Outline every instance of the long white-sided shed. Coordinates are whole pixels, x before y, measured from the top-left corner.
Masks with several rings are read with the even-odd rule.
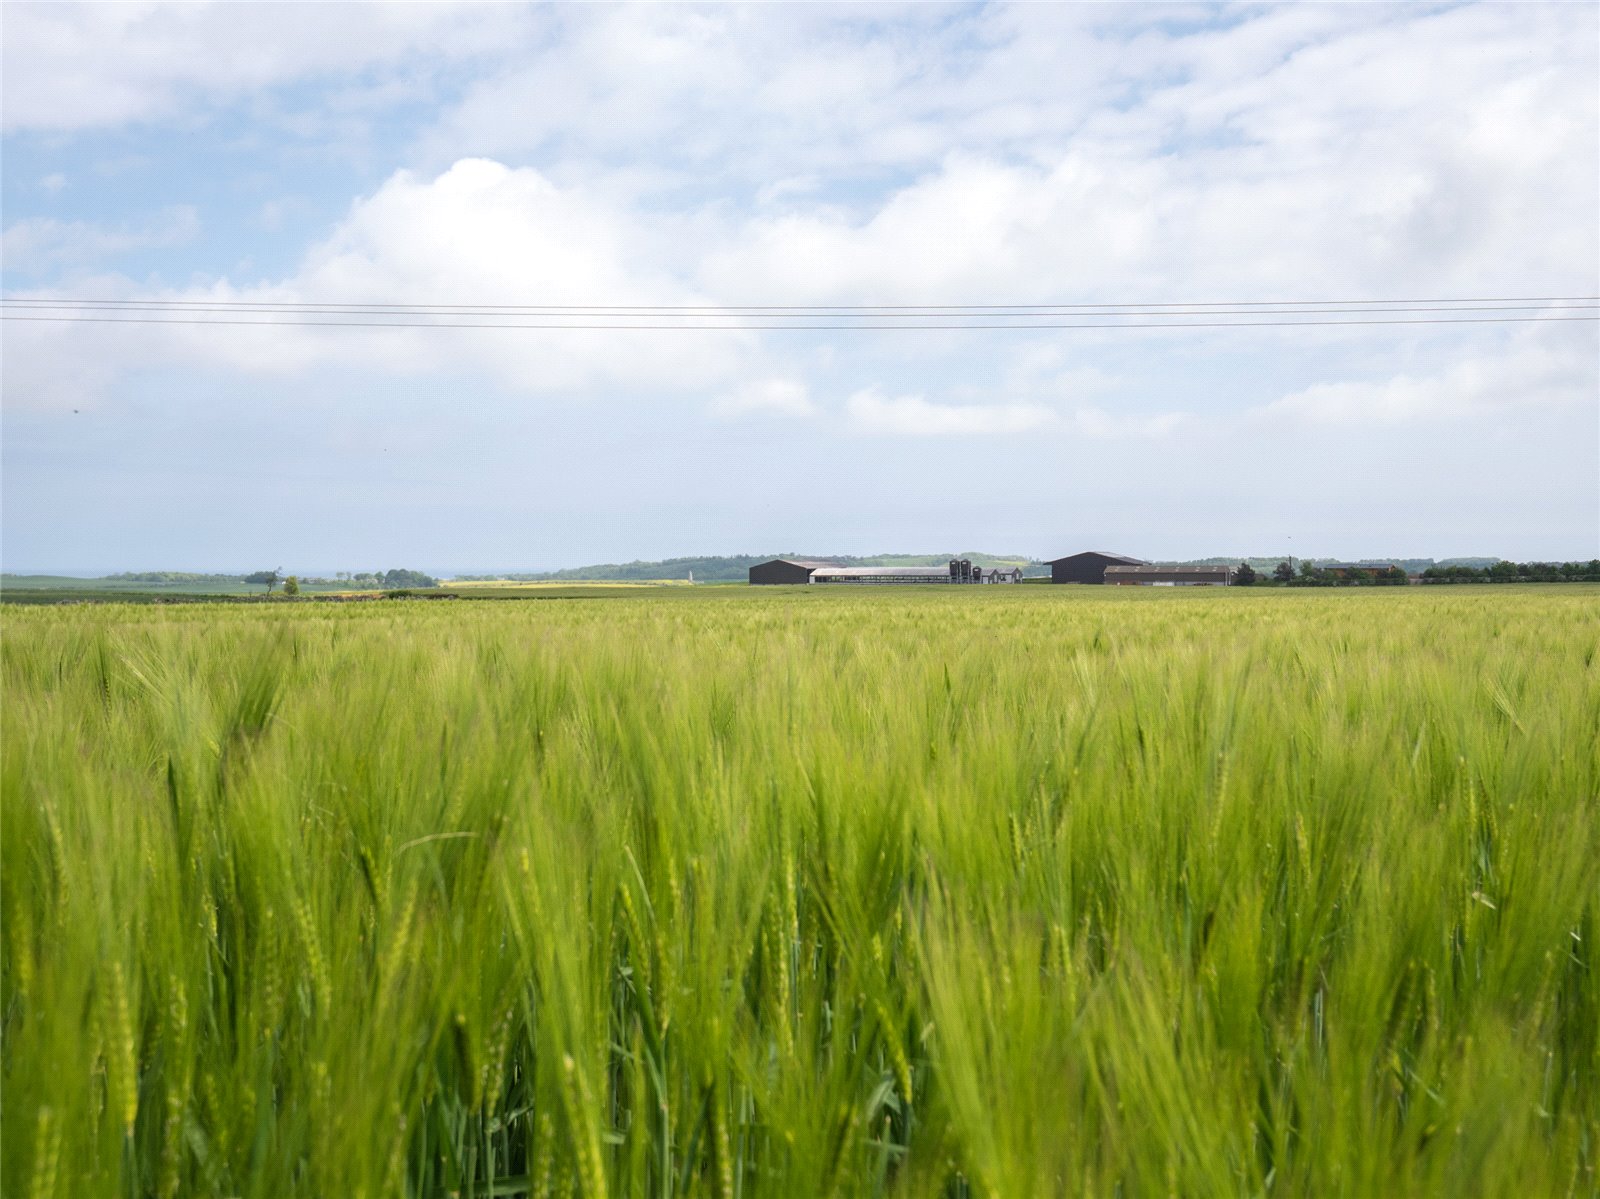
[[[862,567],[827,567],[813,570],[810,581],[814,584],[889,585],[920,584],[948,584],[953,581],[951,572],[947,566],[925,567],[889,567],[866,566]]]

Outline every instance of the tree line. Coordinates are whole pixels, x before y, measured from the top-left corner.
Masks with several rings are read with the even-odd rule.
[[[1421,571],[1419,577],[1424,583],[1600,582],[1600,559],[1586,561],[1517,563],[1503,560],[1483,567],[1464,565],[1432,566]],[[1302,559],[1297,570],[1288,560],[1279,562],[1265,579],[1247,562],[1242,562],[1234,572],[1234,586],[1270,585],[1289,586],[1318,586],[1406,585],[1408,574],[1398,566],[1342,567],[1330,569]]]
[[[281,580],[285,595],[299,595],[302,584],[341,585],[356,590],[375,590],[424,589],[438,587],[438,579],[419,571],[403,569],[393,569],[381,572],[336,572],[333,580],[322,578],[303,578],[293,575],[284,576],[281,568],[259,571],[234,578],[247,584],[264,585],[269,595]]]
[[[1502,561],[1483,568],[1456,565],[1426,569],[1420,575],[1425,581],[1435,583],[1565,582],[1600,582],[1600,557],[1586,562],[1575,561],[1561,562],[1529,562],[1517,563]]]

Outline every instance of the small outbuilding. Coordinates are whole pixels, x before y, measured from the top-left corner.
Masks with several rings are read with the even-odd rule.
[[[835,567],[836,563],[819,560],[793,559],[776,559],[749,567],[749,581],[750,585],[797,584],[807,584],[811,582],[813,573],[819,569]]]
[[[1144,566],[1149,564],[1143,560],[1119,554],[1097,551],[1087,551],[1050,561],[1052,583],[1102,584],[1110,581],[1105,577],[1107,568],[1114,566]]]
[[[1143,564],[1139,565],[1115,565],[1105,568],[1104,583],[1111,585],[1179,586],[1226,586],[1231,584],[1235,567],[1221,565],[1175,566],[1169,567]]]

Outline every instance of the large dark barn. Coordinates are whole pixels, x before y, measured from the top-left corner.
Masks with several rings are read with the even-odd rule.
[[[813,571],[825,567],[835,567],[838,563],[816,560],[794,559],[777,559],[749,567],[749,583],[753,585],[760,584],[806,584],[810,582]]]
[[[1050,561],[1052,583],[1105,584],[1105,569],[1110,566],[1128,566],[1149,565],[1142,560],[1118,554],[1094,551],[1088,551]]]

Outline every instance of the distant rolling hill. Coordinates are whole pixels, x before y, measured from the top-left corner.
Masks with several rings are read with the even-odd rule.
[[[954,557],[963,557],[987,569],[998,566],[1023,568],[1025,574],[1048,574],[1048,567],[1036,560],[1016,555],[995,555],[969,551],[942,554],[858,556],[789,552],[763,554],[674,558],[665,560],[593,565],[548,572],[454,576],[460,582],[476,578],[539,581],[643,581],[692,578],[697,582],[745,582],[751,566],[777,558],[823,559],[850,566],[895,566],[942,565]]]

